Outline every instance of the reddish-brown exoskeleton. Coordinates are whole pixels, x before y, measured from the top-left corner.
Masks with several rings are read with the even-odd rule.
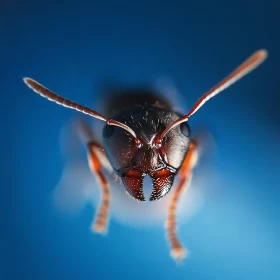
[[[175,176],[179,175],[179,182],[170,203],[167,220],[166,221],[167,235],[171,245],[171,255],[177,259],[183,259],[185,251],[178,239],[176,233],[176,208],[178,200],[191,178],[193,168],[197,160],[197,142],[190,138],[190,131],[187,123],[190,117],[196,112],[210,99],[250,72],[264,61],[267,55],[266,50],[259,50],[250,57],[223,80],[203,95],[195,104],[187,115],[181,116],[173,111],[171,107],[160,100],[142,100],[140,104],[130,105],[108,119],[95,111],[59,96],[32,79],[24,77],[24,82],[37,93],[59,104],[79,111],[106,122],[103,132],[103,147],[94,140],[86,124],[80,122],[79,131],[86,139],[88,150],[88,160],[90,168],[95,175],[102,191],[102,200],[94,224],[95,232],[105,232],[107,224],[110,200],[110,191],[108,183],[102,171],[102,166],[106,167],[110,166],[121,179],[128,193],[137,200],[144,201],[143,182],[145,176],[149,175],[152,179],[153,189],[150,200],[158,200],[167,194],[171,188]]]

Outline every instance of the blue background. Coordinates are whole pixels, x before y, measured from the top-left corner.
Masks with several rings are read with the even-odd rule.
[[[2,248],[1,279],[227,279],[280,279],[280,226],[279,222],[280,156],[279,142],[280,138],[279,55],[280,44],[279,31],[279,8],[275,1],[212,2],[207,3],[182,1],[156,2],[116,1],[51,3],[43,1],[1,1],[0,8],[2,128],[2,145],[3,183],[1,188],[4,210]],[[77,114],[39,98],[23,84],[22,77],[27,76],[33,77],[62,95],[86,105],[99,107],[95,99],[101,81],[108,78],[128,85],[149,83],[159,76],[171,77],[189,107],[196,99],[259,47],[269,50],[269,59],[254,72],[207,104],[193,119],[190,125],[194,128],[201,123],[214,134],[217,147],[208,163],[218,172],[223,183],[218,194],[210,191],[203,208],[191,221],[180,228],[180,235],[192,252],[192,256],[179,266],[170,258],[162,227],[146,228],[125,227],[112,219],[109,234],[106,238],[91,234],[88,229],[92,216],[92,207],[87,207],[78,215],[71,217],[56,215],[48,199],[61,175],[64,163],[60,150],[59,136],[63,124]],[[198,167],[194,176],[203,176]],[[204,188],[216,189],[210,184]]]

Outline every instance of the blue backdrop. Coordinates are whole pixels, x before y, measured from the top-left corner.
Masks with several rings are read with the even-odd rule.
[[[275,1],[263,1],[231,2],[191,3],[184,1],[151,1],[146,3],[131,1],[82,1],[52,4],[46,1],[1,1],[0,23],[1,47],[1,89],[3,126],[2,164],[5,165],[2,188],[5,203],[6,238],[2,239],[3,259],[1,266],[2,279],[256,279],[280,279],[280,237],[279,222],[280,152],[279,47],[279,8]],[[99,107],[97,99],[100,83],[107,79],[128,85],[149,84],[159,77],[170,77],[182,95],[188,109],[201,95],[253,52],[260,48],[266,48],[269,52],[268,60],[254,72],[207,104],[190,122],[193,130],[202,124],[214,135],[216,148],[206,163],[218,173],[219,183],[215,186],[204,177],[204,189],[208,190],[203,207],[191,220],[180,227],[180,236],[193,254],[178,267],[170,257],[162,226],[133,228],[111,220],[110,233],[105,237],[90,234],[89,227],[92,217],[92,207],[86,207],[77,216],[58,215],[50,202],[50,196],[60,178],[65,162],[61,153],[60,135],[63,125],[78,113],[55,105],[35,95],[22,82],[23,76],[30,76],[68,98],[89,106]],[[194,176],[205,176],[198,167]],[[6,199],[6,194],[11,191],[11,202]]]

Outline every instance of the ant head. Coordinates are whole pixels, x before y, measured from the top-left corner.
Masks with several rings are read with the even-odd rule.
[[[114,120],[124,123],[134,131],[139,142],[135,142],[135,138],[128,132],[120,128],[106,125],[103,131],[103,143],[106,154],[115,170],[122,180],[127,191],[137,200],[145,200],[143,190],[144,177],[148,174],[151,178],[153,183],[153,191],[150,200],[155,200],[159,199],[168,193],[173,183],[173,180],[177,170],[181,166],[187,152],[189,144],[190,129],[187,123],[183,123],[179,126],[175,128],[167,135],[163,139],[162,144],[158,145],[156,140],[166,128],[180,117],[177,113],[171,112],[168,110],[152,107],[145,107],[141,108],[134,108],[127,110],[123,110],[114,116]]]

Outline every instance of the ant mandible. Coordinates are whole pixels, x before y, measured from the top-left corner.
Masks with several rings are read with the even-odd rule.
[[[31,78],[24,78],[24,82],[34,91],[44,97],[68,108],[74,109],[106,122],[103,132],[103,147],[93,139],[86,123],[80,123],[79,130],[86,140],[87,146],[89,167],[96,177],[101,189],[102,194],[101,203],[94,222],[94,231],[101,233],[106,231],[110,201],[110,190],[108,182],[102,171],[102,167],[110,167],[122,180],[124,186],[129,194],[138,201],[145,201],[143,186],[144,177],[148,174],[152,178],[153,190],[149,200],[151,201],[160,199],[168,193],[172,187],[175,175],[179,175],[179,182],[170,203],[166,223],[167,234],[171,247],[171,255],[176,259],[182,259],[185,255],[185,250],[178,239],[176,231],[176,208],[180,197],[191,179],[193,169],[197,160],[197,142],[190,138],[190,131],[187,123],[190,117],[195,113],[210,99],[246,75],[262,63],[267,57],[267,50],[259,50],[251,56],[220,82],[203,95],[186,115],[182,116],[172,110],[171,106],[164,106],[158,99],[156,103],[143,102],[143,106],[136,105],[131,107],[125,108],[109,119],[93,110],[59,96]]]

